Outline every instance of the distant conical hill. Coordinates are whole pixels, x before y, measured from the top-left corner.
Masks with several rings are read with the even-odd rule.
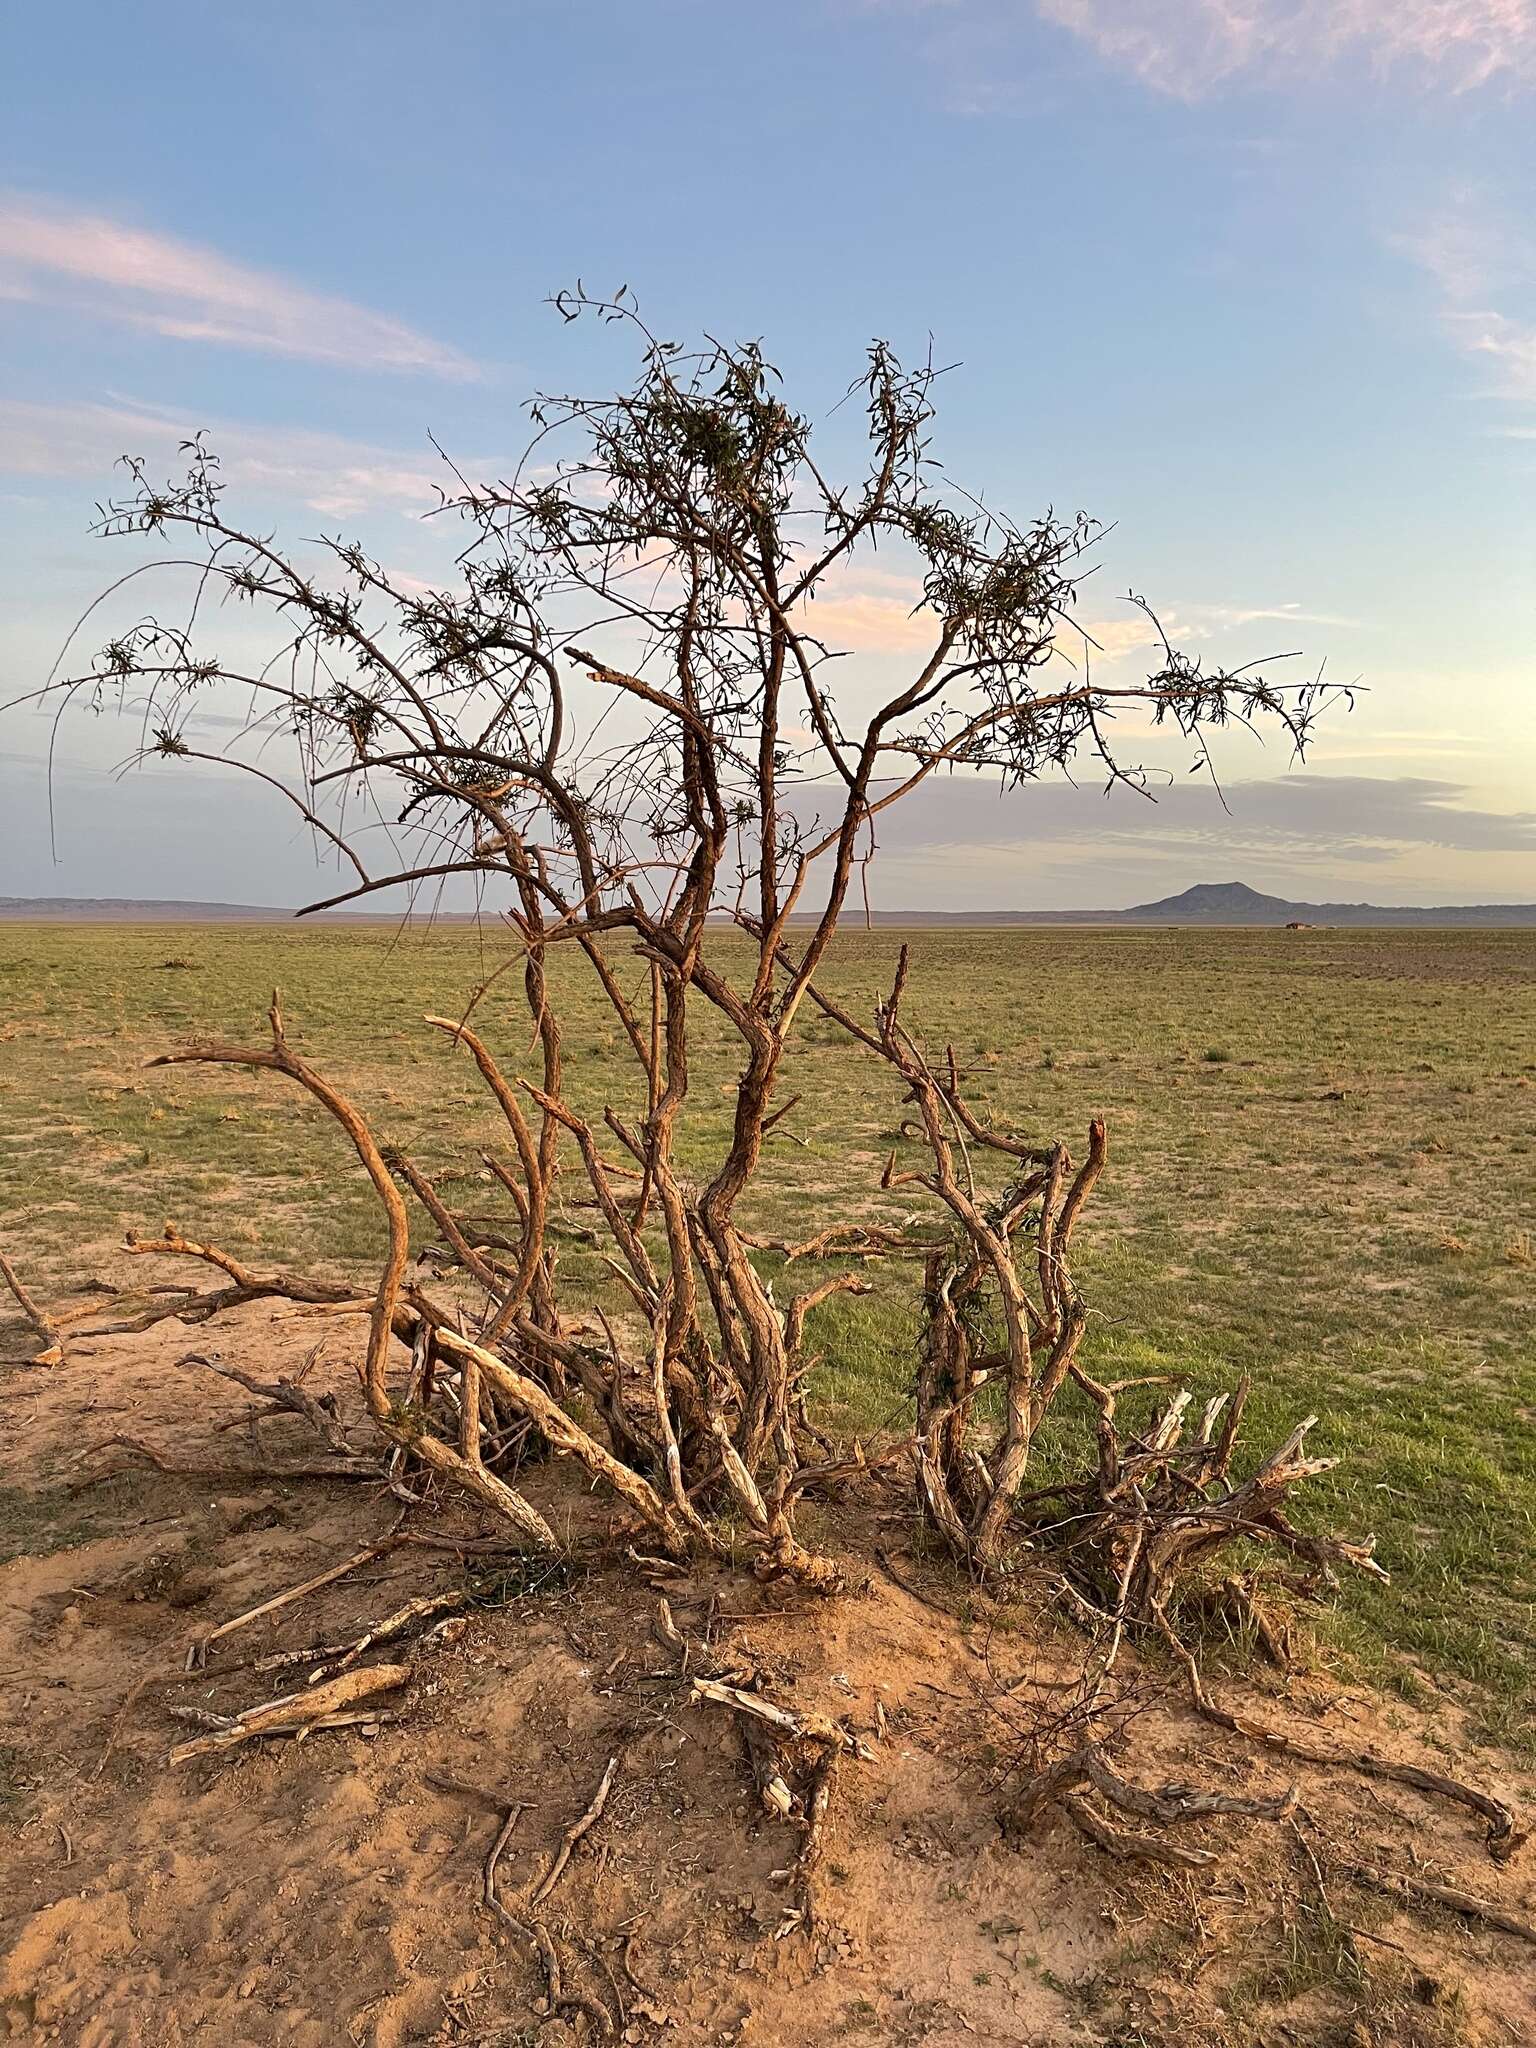
[[[1124,917],[1159,922],[1282,923],[1321,906],[1306,906],[1262,893],[1239,881],[1197,884],[1174,896],[1132,907],[1121,913]]]
[[[1051,911],[991,908],[875,910],[872,922],[882,926],[1002,926],[1025,925],[1276,927],[1291,924],[1337,927],[1536,927],[1536,903],[1441,906],[1383,906],[1366,903],[1311,903],[1265,894],[1239,881],[1197,884],[1175,895],[1123,909]],[[216,923],[290,920],[295,912],[268,906],[161,900],[0,897],[0,921],[63,921],[93,923]],[[340,914],[345,921],[397,923],[403,913],[398,911]],[[471,921],[467,913],[436,912],[424,921],[453,924]],[[798,912],[797,923],[817,913]]]
[[[1505,926],[1536,926],[1536,904],[1478,905],[1425,907],[1289,900],[1262,893],[1241,882],[1201,883],[1173,896],[1104,915],[1105,921],[1173,924],[1272,925],[1296,922],[1332,926],[1454,925]]]

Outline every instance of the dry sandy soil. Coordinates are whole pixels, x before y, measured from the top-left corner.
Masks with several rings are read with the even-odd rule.
[[[1536,1945],[1446,1911],[1403,1908],[1341,1874],[1344,1855],[1448,1881],[1536,1920],[1536,1852],[1495,1864],[1474,1815],[1399,1785],[1288,1765],[1195,1719],[1157,1673],[1118,1753],[1130,1776],[1259,1793],[1301,1782],[1299,1824],[1212,1820],[1186,1832],[1221,1855],[1204,1870],[1159,1871],[1090,1846],[1056,1809],[1023,1842],[1006,1839],[997,1816],[1075,1656],[1071,1634],[985,1601],[916,1553],[903,1505],[830,1508],[820,1535],[849,1559],[850,1593],[812,1605],[742,1574],[655,1575],[627,1560],[539,1582],[456,1508],[426,1504],[403,1527],[457,1549],[410,1541],[212,1646],[202,1673],[183,1673],[188,1646],[219,1623],[340,1561],[397,1524],[398,1503],[373,1485],[270,1481],[258,1463],[312,1455],[304,1425],[289,1419],[218,1432],[249,1407],[239,1390],[178,1359],[212,1345],[259,1373],[294,1366],[316,1326],[262,1306],[200,1331],[169,1321],[147,1335],[103,1341],[56,1369],[0,1372],[0,1465],[13,1561],[0,1570],[0,1729],[9,1793],[0,1812],[0,2038],[111,2048],[224,2044],[554,2043],[599,2037],[600,2023],[571,2005],[551,2015],[534,1949],[482,1901],[483,1868],[509,1808],[525,1806],[500,1859],[499,1894],[518,1923],[561,1838],[617,1758],[611,1797],[542,1907],[566,1983],[627,2042],[1027,2044],[1536,2042]],[[169,1763],[169,1750],[196,1734],[171,1708],[232,1712],[304,1681],[250,1664],[282,1648],[348,1639],[413,1595],[464,1586],[481,1602],[413,1648],[371,1652],[411,1661],[393,1718]],[[741,1673],[775,1699],[842,1719],[871,1752],[838,1768],[810,1926],[785,1926],[797,1833],[759,1805],[734,1712],[699,1702],[653,1623],[663,1585],[695,1671]],[[1498,1755],[1462,1753],[1452,1710],[1428,1719],[1352,1696],[1313,1672],[1248,1700],[1271,1723],[1462,1772],[1528,1808],[1533,1788]],[[557,1464],[527,1481],[542,1506],[589,1533],[603,1524]],[[196,1470],[167,1474],[109,1440],[123,1433]],[[338,1371],[329,1380],[353,1417],[357,1394]]]

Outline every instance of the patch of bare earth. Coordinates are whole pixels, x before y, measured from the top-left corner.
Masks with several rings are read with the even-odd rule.
[[[1420,1874],[1536,1920],[1530,1859],[1490,1860],[1474,1816],[1402,1786],[1288,1764],[1194,1718],[1171,1689],[1126,1726],[1119,1767],[1150,1786],[1188,1779],[1253,1797],[1301,1784],[1300,1816],[1278,1825],[1218,1818],[1179,1833],[1218,1859],[1174,1872],[1095,1847],[1054,1808],[1019,1842],[997,1821],[1073,1657],[1070,1637],[1015,1624],[913,1553],[898,1492],[887,1517],[828,1508],[825,1540],[848,1559],[851,1592],[819,1602],[721,1570],[649,1572],[616,1549],[612,1563],[574,1576],[485,1548],[498,1532],[434,1504],[409,1512],[392,1550],[213,1643],[200,1672],[185,1671],[188,1648],[221,1624],[395,1530],[400,1504],[373,1484],[273,1481],[252,1469],[313,1454],[294,1419],[238,1428],[244,1396],[176,1360],[213,1342],[258,1375],[294,1358],[327,1326],[258,1304],[205,1333],[172,1324],[0,1382],[0,1441],[13,1560],[0,1569],[0,1746],[10,1791],[0,1814],[0,2038],[106,2048],[182,2048],[182,2044],[630,2043],[1249,2044],[1536,2042],[1536,1944],[1445,1910],[1403,1908],[1341,1874],[1341,1859]],[[410,1679],[349,1725],[167,1759],[207,1723],[304,1684],[310,1665],[252,1667],[296,1646],[345,1643],[412,1599],[469,1585],[474,1602],[352,1666],[402,1659]],[[842,1757],[813,1877],[795,1875],[803,1831],[765,1807],[749,1764],[742,1715],[693,1693],[701,1674],[838,1723],[868,1754]],[[1524,1805],[1532,1787],[1486,1751],[1459,1761],[1446,1731],[1311,1678],[1249,1705],[1262,1719],[1471,1777]],[[556,1464],[524,1475],[546,1515],[591,1535],[595,1509]],[[539,1896],[568,1829],[589,1809],[613,1759],[610,1793],[550,1890]],[[190,1473],[149,1469],[114,1436],[138,1438]],[[546,1931],[561,1977],[556,2008],[533,1924]],[[515,1808],[494,1873],[495,1908],[485,1902],[485,1865]],[[356,1409],[344,1373],[315,1378]]]

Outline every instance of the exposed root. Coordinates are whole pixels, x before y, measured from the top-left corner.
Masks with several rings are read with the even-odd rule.
[[[862,1740],[827,1717],[783,1707],[754,1692],[709,1679],[695,1679],[691,1693],[694,1701],[721,1705],[762,1722],[778,1735],[825,1744],[865,1761],[873,1761],[873,1753]]]
[[[27,1362],[35,1366],[50,1367],[62,1364],[65,1355],[62,1329],[56,1319],[38,1306],[5,1256],[0,1253],[0,1275],[36,1335],[41,1339],[42,1347]]]
[[[1052,1805],[1059,1805],[1083,1834],[1116,1857],[1194,1869],[1215,1860],[1210,1852],[1185,1848],[1164,1836],[1118,1828],[1081,1788],[1091,1788],[1105,1804],[1138,1820],[1176,1826],[1218,1815],[1289,1823],[1296,1832],[1326,1905],[1326,1893],[1315,1853],[1297,1828],[1298,1789],[1294,1784],[1274,1797],[1242,1797],[1176,1783],[1154,1790],[1121,1776],[1105,1755],[1106,1737],[1079,1743],[1029,1777],[999,1816],[1007,1833],[1028,1831]],[[1348,1769],[1452,1800],[1479,1814],[1488,1824],[1490,1853],[1505,1861],[1522,1840],[1509,1807],[1492,1795],[1443,1774],[1382,1757],[1370,1750],[1350,1751],[1323,1748],[1266,1727],[1216,1704],[1205,1690],[1197,1662],[1157,1608],[1155,1617],[1162,1635],[1184,1669],[1191,1701],[1204,1719],[1273,1753],[1305,1764]],[[1494,1902],[1405,1873],[1343,1859],[1335,1867],[1358,1880],[1389,1891],[1409,1903],[1440,1905],[1524,1939],[1536,1941],[1536,1929]],[[1107,1708],[1090,1709],[1089,1721],[1103,1721]],[[1054,1727],[1079,1726],[1080,1721],[1059,1716]]]
[[[327,1480],[383,1482],[384,1474],[376,1463],[363,1459],[255,1464],[237,1467],[205,1464],[173,1459],[142,1439],[118,1433],[81,1452],[82,1460],[113,1448],[131,1452],[160,1472],[174,1476],[239,1483],[259,1478],[282,1481]],[[71,1491],[79,1491],[131,1469],[129,1465],[117,1465],[94,1471],[71,1484]]]
[[[1218,1860],[1213,1852],[1189,1848],[1158,1836],[1146,1835],[1116,1828],[1079,1793],[1066,1793],[1061,1796],[1060,1804],[1079,1830],[1098,1846],[1122,1860],[1150,1862],[1173,1868],[1197,1869],[1207,1867]]]
[[[496,1874],[499,1861],[523,1813],[528,1810],[526,1803],[516,1803],[509,1808],[485,1861],[482,1874],[482,1901],[519,1939],[532,1940],[531,1932],[512,1915],[500,1898],[496,1886]],[[475,1788],[464,1788],[454,1785],[453,1790],[467,1790],[477,1797],[485,1796]]]
[[[348,1670],[370,1648],[399,1639],[417,1623],[456,1613],[468,1604],[471,1594],[465,1589],[455,1589],[440,1594],[416,1596],[374,1624],[352,1642],[335,1651],[308,1652],[309,1657],[320,1656],[334,1661],[323,1662],[308,1678],[307,1683],[312,1686],[324,1678]]]
[[[1294,1785],[1275,1798],[1251,1798],[1206,1791],[1179,1783],[1154,1791],[1124,1778],[1109,1765],[1101,1744],[1086,1744],[1035,1774],[1001,1816],[1006,1830],[1027,1830],[1050,1803],[1065,1803],[1081,1784],[1090,1784],[1110,1804],[1136,1818],[1167,1824],[1181,1824],[1215,1816],[1232,1816],[1273,1821],[1286,1820],[1294,1813],[1299,1795]]]
[[[793,1865],[775,1876],[793,1881],[796,1904],[786,1911],[774,1933],[777,1940],[795,1931],[808,1932],[818,1920],[814,1880],[823,1852],[825,1827],[837,1767],[844,1755],[872,1761],[874,1753],[859,1738],[824,1716],[788,1709],[742,1688],[715,1680],[694,1680],[693,1700],[727,1707],[739,1715],[747,1755],[762,1806],[779,1819],[802,1826],[803,1838]],[[790,1783],[792,1769],[782,1745],[787,1742],[799,1743],[811,1752],[809,1762],[801,1766],[802,1787],[797,1796]]]
[[[1536,1926],[1495,1903],[1453,1887],[1442,1885],[1413,1874],[1391,1871],[1367,1863],[1335,1859],[1335,1868],[1355,1881],[1393,1895],[1410,1904],[1439,1906],[1536,1945]]]
[[[481,1901],[515,1937],[529,1945],[538,1957],[545,1981],[546,2010],[551,2017],[565,2010],[581,2013],[591,2022],[603,2040],[612,2039],[617,2030],[607,2008],[592,1994],[566,1984],[558,1947],[547,1925],[538,1919],[525,1924],[510,1911],[499,1895],[496,1879],[500,1859],[523,1814],[529,1809],[524,1802],[509,1807],[482,1868]],[[597,1801],[584,1819],[588,1827],[598,1816],[618,1761],[612,1760]],[[584,1827],[580,1823],[562,1844],[561,1868]],[[544,1887],[548,1888],[559,1873],[553,1870]],[[476,1789],[454,1786],[454,1790],[470,1791],[481,1797]],[[545,1894],[542,1887],[534,1902]]]
[[[804,1795],[805,1833],[795,1866],[794,1881],[803,1925],[809,1929],[818,1919],[814,1879],[824,1850],[826,1820],[841,1752],[829,1746],[812,1767],[809,1785]]]
[[[618,1770],[619,1758],[615,1756],[610,1759],[594,1797],[584,1812],[566,1830],[544,1877],[531,1895],[530,1904],[540,1905],[552,1892],[566,1869],[575,1846],[601,1817]]]
[[[531,1924],[531,1936],[545,1973],[548,2010],[551,2015],[564,2011],[576,2011],[585,2015],[594,2025],[602,2039],[611,2039],[617,2031],[612,2017],[597,1996],[579,1988],[566,1986],[558,1949],[545,1923],[536,1921]]]
[[[1296,1808],[1299,1793],[1294,1785],[1273,1799],[1251,1798],[1205,1791],[1175,1783],[1156,1793],[1120,1777],[1096,1750],[1087,1754],[1086,1776],[1105,1798],[1127,1813],[1168,1824],[1178,1824],[1212,1816],[1228,1815],[1273,1821],[1288,1820]]]
[[[794,1806],[794,1795],[785,1776],[785,1762],[779,1745],[755,1717],[743,1715],[740,1725],[744,1748],[763,1809],[780,1820],[789,1820]]]
[[[690,1656],[690,1647],[686,1639],[676,1625],[669,1601],[663,1596],[658,1596],[656,1616],[653,1625],[653,1633],[659,1642],[669,1649],[678,1660],[680,1674],[686,1676],[689,1670]]]
[[[325,1723],[331,1715],[351,1708],[359,1701],[402,1688],[411,1674],[409,1665],[385,1664],[347,1673],[314,1688],[269,1700],[244,1711],[225,1726],[176,1747],[168,1759],[173,1764],[233,1748],[258,1736],[304,1732]]]
[[[1487,1847],[1495,1861],[1506,1862],[1527,1840],[1527,1831],[1518,1827],[1513,1810],[1496,1796],[1447,1775],[1382,1757],[1371,1750],[1326,1749],[1259,1723],[1218,1704],[1207,1691],[1197,1662],[1159,1608],[1156,1616],[1162,1636],[1187,1674],[1191,1701],[1202,1717],[1219,1727],[1242,1736],[1274,1753],[1319,1767],[1351,1770],[1363,1776],[1403,1784],[1461,1805],[1478,1814],[1487,1824]]]
[[[1066,1755],[1034,1774],[1023,1786],[1018,1794],[1001,1812],[1000,1821],[1006,1833],[1026,1833],[1046,1808],[1064,1797],[1085,1780],[1087,1775],[1086,1752],[1079,1750]]]

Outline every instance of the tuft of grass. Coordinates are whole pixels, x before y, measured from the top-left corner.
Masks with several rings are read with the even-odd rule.
[[[579,1577],[578,1567],[565,1558],[552,1559],[531,1551],[504,1562],[469,1572],[467,1580],[471,1606],[482,1609],[503,1608],[540,1594],[553,1594],[568,1591]]]
[[[0,1822],[9,1823],[17,1817],[22,1806],[24,1794],[28,1788],[22,1752],[10,1743],[0,1743]]]

